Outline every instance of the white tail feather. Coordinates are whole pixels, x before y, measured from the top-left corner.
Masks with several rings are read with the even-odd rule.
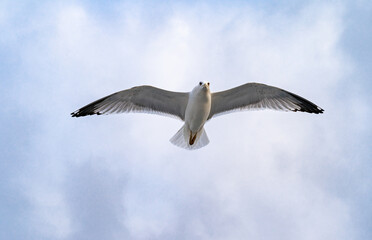
[[[209,143],[209,139],[203,127],[197,134],[193,145],[189,145],[190,134],[190,130],[185,126],[187,125],[183,125],[178,131],[170,140],[171,143],[179,147],[184,148],[189,150],[193,150],[198,149],[205,146]]]

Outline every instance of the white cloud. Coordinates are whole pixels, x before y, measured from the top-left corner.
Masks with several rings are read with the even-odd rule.
[[[335,191],[338,186],[349,186],[346,181],[337,182],[348,169],[353,159],[348,158],[350,139],[343,139],[344,133],[365,130],[364,121],[358,120],[355,128],[348,124],[361,115],[351,116],[347,114],[356,106],[361,109],[367,109],[362,95],[357,100],[355,94],[341,97],[335,92],[345,88],[345,78],[351,75],[353,70],[339,43],[343,30],[344,10],[341,5],[312,4],[291,15],[279,10],[273,14],[248,6],[214,6],[207,4],[181,4],[161,5],[153,17],[146,6],[131,4],[119,5],[117,18],[104,21],[83,4],[48,5],[52,13],[38,18],[36,37],[21,40],[22,77],[27,78],[17,90],[18,100],[16,104],[29,117],[36,118],[30,145],[24,147],[26,162],[20,184],[31,206],[27,219],[37,235],[46,238],[81,239],[120,239],[128,237],[134,239],[354,239],[358,230],[351,219],[353,210],[347,198]],[[251,81],[262,82],[287,89],[305,97],[325,108],[325,114],[320,116],[300,113],[260,112],[238,113],[219,117],[207,123],[206,127],[211,143],[206,148],[190,152],[175,147],[167,141],[181,126],[181,122],[159,116],[134,114],[73,119],[69,117],[69,112],[109,93],[141,84],[149,84],[175,91],[189,91],[201,80],[210,81],[212,90],[218,91]]]

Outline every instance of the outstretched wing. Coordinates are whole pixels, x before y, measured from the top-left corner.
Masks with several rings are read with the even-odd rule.
[[[318,114],[323,112],[324,110],[313,103],[297,95],[279,88],[257,83],[248,83],[238,87],[224,91],[212,93],[212,104],[210,114],[208,119],[221,114],[236,110],[263,109],[267,108],[271,109],[287,111],[298,111]]]
[[[78,117],[97,114],[97,115],[104,114],[108,114],[128,112],[142,112],[172,115],[184,120],[186,107],[188,100],[188,93],[173,92],[164,90],[150,86],[138,86],[109,95],[91,103],[71,113],[72,117]]]

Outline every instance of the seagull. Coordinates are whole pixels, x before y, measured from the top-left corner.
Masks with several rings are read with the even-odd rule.
[[[297,111],[317,114],[322,113],[324,110],[308,100],[295,94],[279,88],[259,83],[249,83],[227,90],[219,92],[211,93],[209,82],[201,82],[190,92],[174,92],[165,90],[151,86],[139,86],[117,92],[97,100],[71,113],[71,117],[80,117],[90,115],[97,115],[130,112],[141,112],[152,113],[171,116],[178,118],[185,123],[179,130],[169,141],[175,145],[190,150],[198,149],[207,145],[209,140],[204,128],[205,123],[212,118],[232,111],[260,109],[270,109],[297,112]]]

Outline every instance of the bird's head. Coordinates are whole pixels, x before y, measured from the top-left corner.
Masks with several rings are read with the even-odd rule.
[[[210,83],[208,82],[199,82],[199,85],[198,83],[197,88],[200,88],[205,90],[209,90]]]
[[[210,94],[210,89],[209,87],[210,83],[208,82],[198,82],[200,83],[196,86],[194,88],[191,93],[192,94],[197,94],[197,95],[201,94],[205,95],[206,94]]]

